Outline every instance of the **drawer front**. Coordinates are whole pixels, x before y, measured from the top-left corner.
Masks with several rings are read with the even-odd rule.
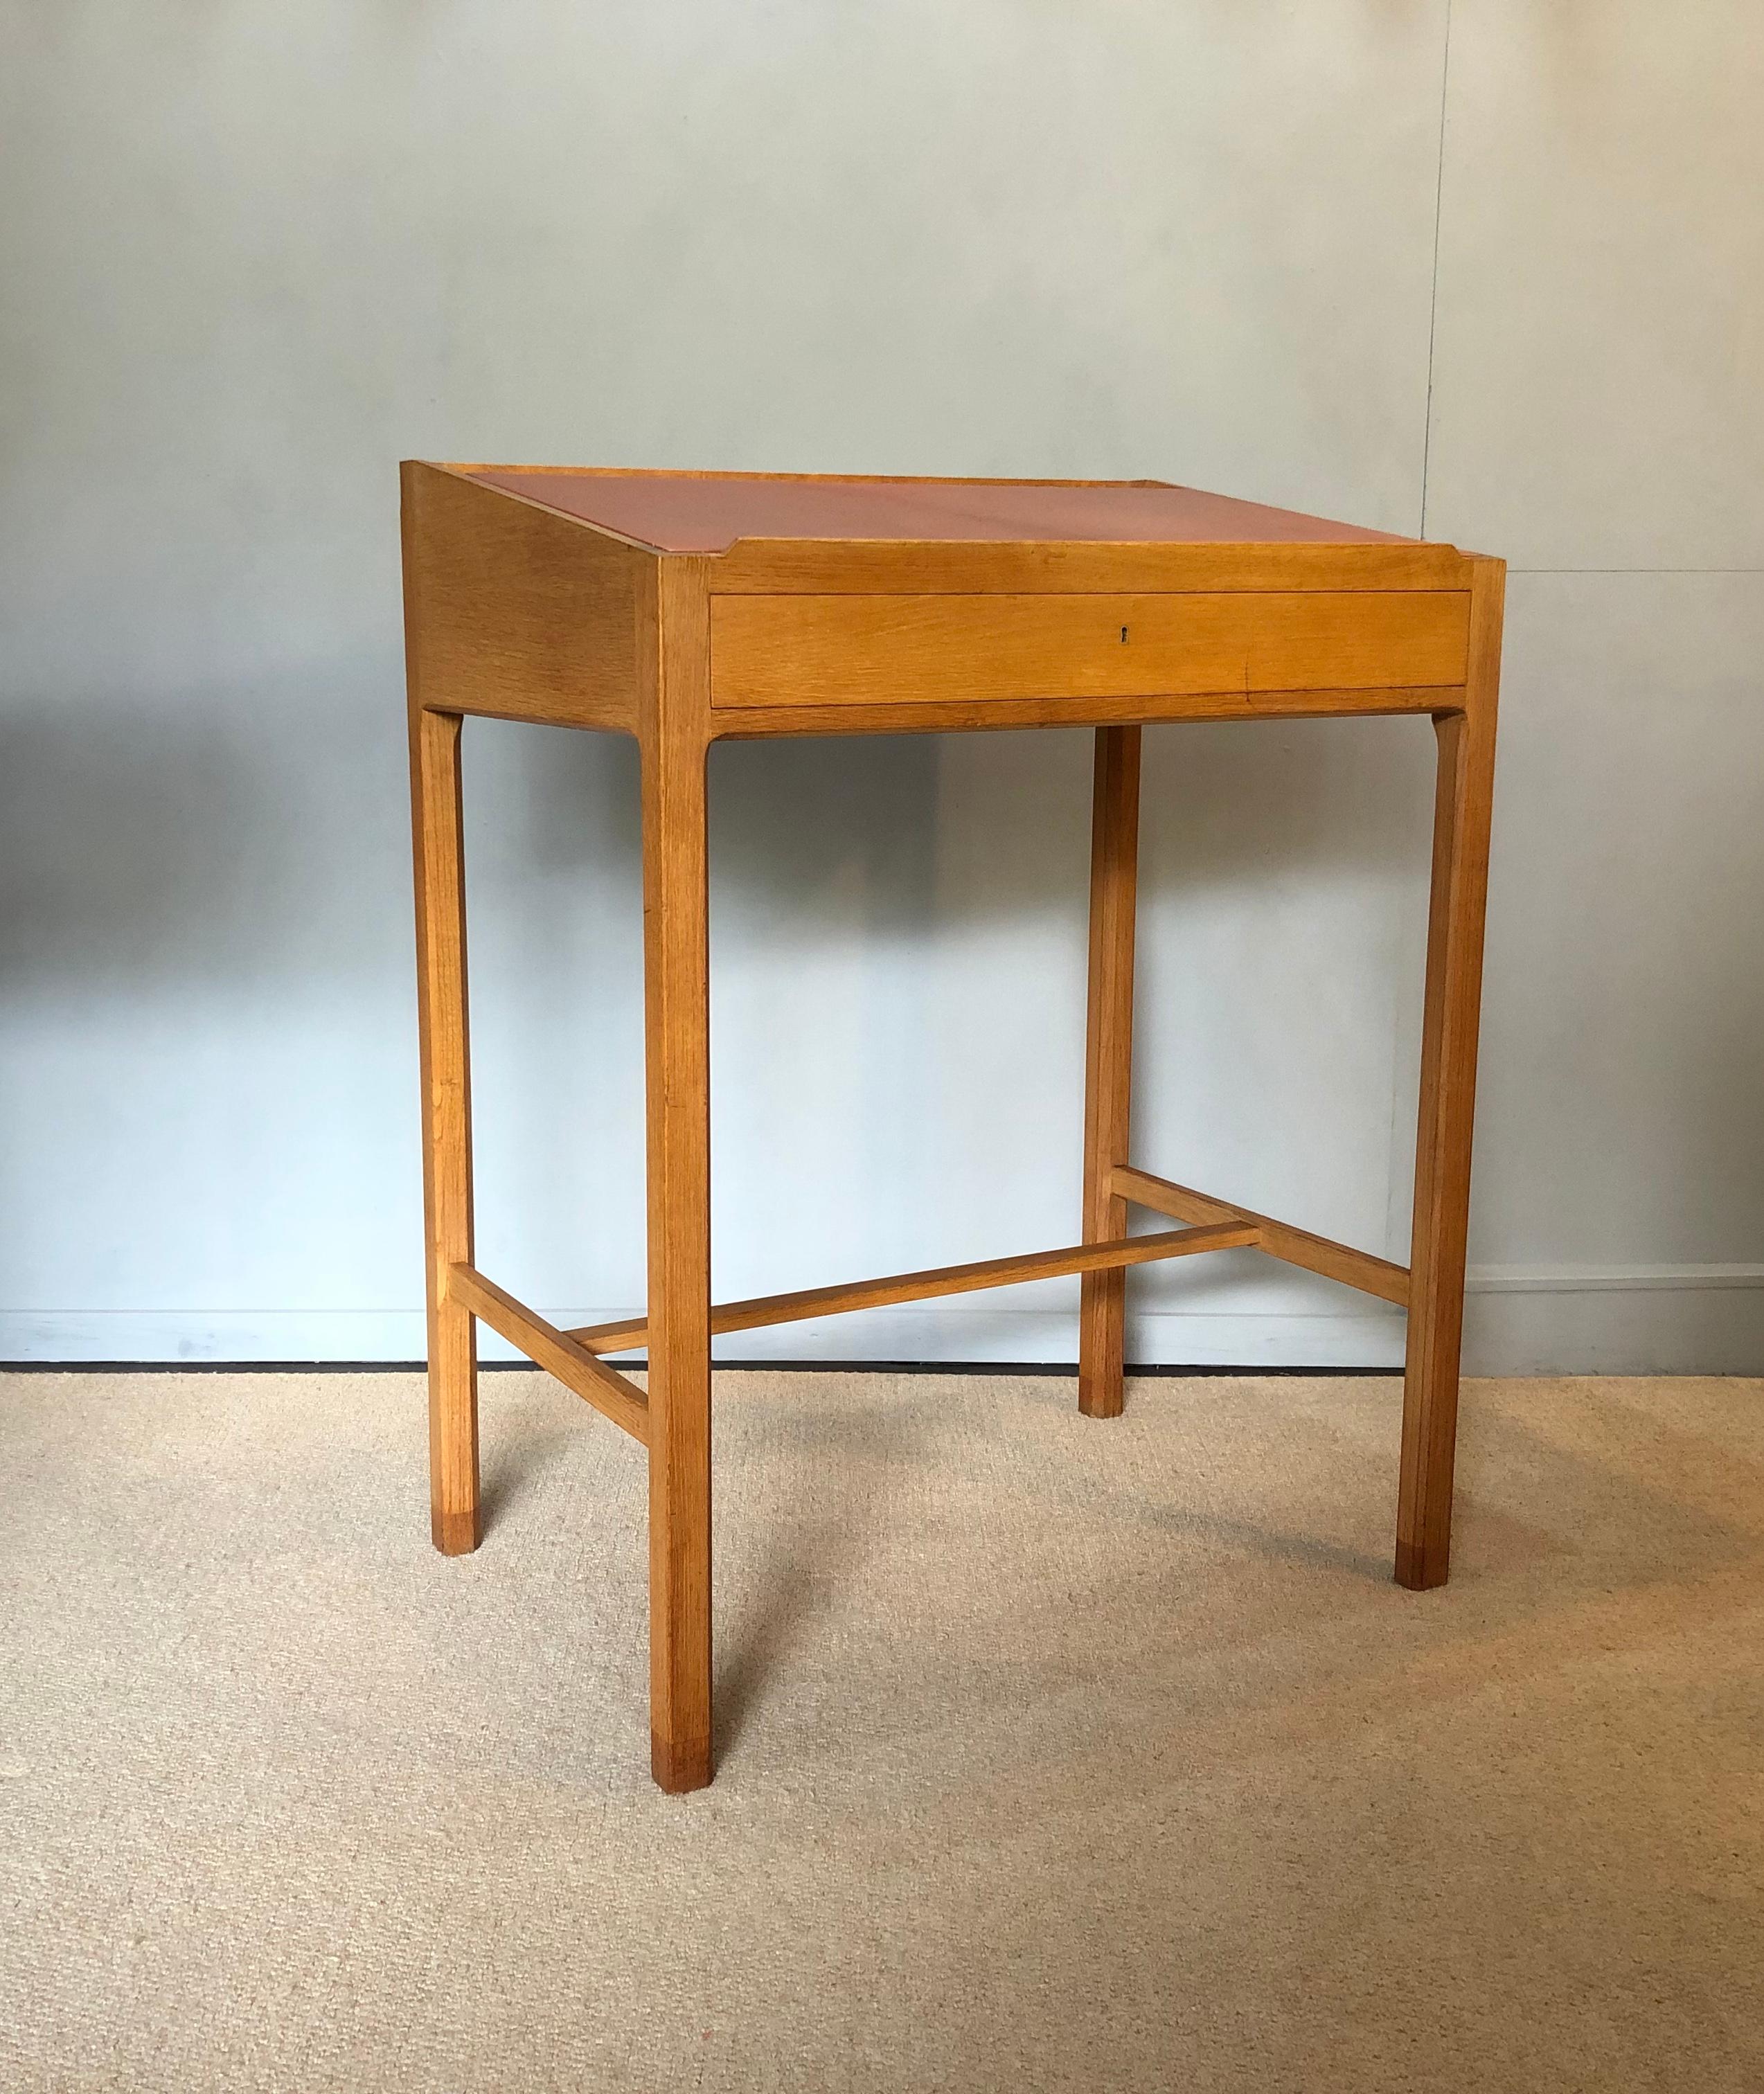
[[[1462,685],[1466,671],[1469,596],[1446,590],[1136,594],[714,596],[710,608],[712,704],[722,709],[1000,700],[1036,697],[1101,697]]]

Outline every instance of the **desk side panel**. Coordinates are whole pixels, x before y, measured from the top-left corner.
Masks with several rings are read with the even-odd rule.
[[[428,464],[410,463],[402,467],[407,636],[414,693],[424,709],[635,732],[644,608],[653,605],[654,556],[540,507]]]

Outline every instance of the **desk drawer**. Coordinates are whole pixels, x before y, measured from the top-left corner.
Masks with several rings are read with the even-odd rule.
[[[1469,595],[1445,590],[1133,594],[714,596],[711,603],[711,702],[719,709],[1001,700],[1036,696],[1102,697],[1459,686],[1466,678]]]

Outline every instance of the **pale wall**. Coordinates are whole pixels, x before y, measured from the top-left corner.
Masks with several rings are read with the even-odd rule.
[[[0,723],[0,1353],[23,1358],[411,1358],[421,1348],[414,1040],[398,650],[394,462],[405,454],[707,467],[1169,477],[1502,553],[1513,563],[1475,1217],[1471,1362],[1488,1368],[1764,1368],[1764,823],[1763,24],[1753,0],[164,0],[0,6],[3,697]],[[1088,748],[1076,733],[723,749],[715,758],[717,1286],[751,1292],[1070,1240],[1076,1216]],[[1167,730],[1148,742],[1138,1158],[1149,1166],[1403,1256],[1431,749],[1423,723],[1359,722]],[[638,936],[632,753],[589,738],[476,723],[468,731],[483,1265],[548,1312],[611,1315],[641,1299]],[[1376,1304],[1242,1255],[1134,1279],[1138,1355],[1170,1361],[1370,1363],[1397,1358],[1398,1324]],[[756,1356],[1071,1358],[1071,1283],[731,1340]]]

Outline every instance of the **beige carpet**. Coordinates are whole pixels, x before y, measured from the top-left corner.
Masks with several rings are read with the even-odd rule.
[[[1398,1390],[1390,1379],[1141,1380],[1120,1422],[1080,1421],[1062,1379],[728,1375],[718,1415],[721,1775],[709,1792],[669,1801],[647,1783],[638,1452],[537,1374],[485,1378],[489,1539],[475,1558],[445,1562],[427,1544],[419,1384],[403,1375],[27,1375],[0,1380],[0,2086],[7,2089],[793,2089],[1595,2090],[1758,2090],[1764,2070],[1764,1383],[1484,1382],[1466,1390],[1458,1558],[1449,1589],[1414,1597],[1388,1581]]]

